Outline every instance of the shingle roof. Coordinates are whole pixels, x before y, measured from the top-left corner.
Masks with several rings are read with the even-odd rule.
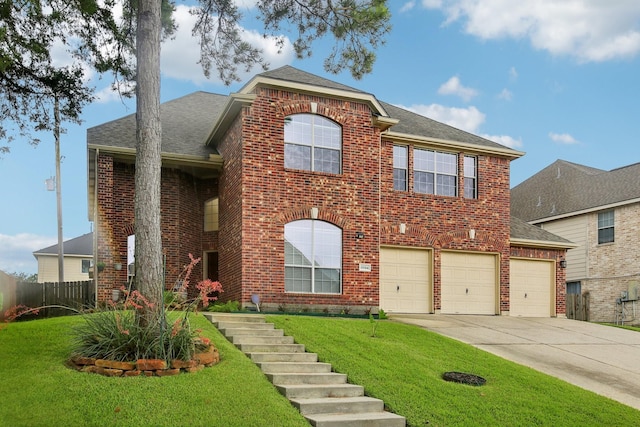
[[[167,153],[205,157],[216,153],[214,148],[204,145],[219,115],[222,111],[228,99],[228,96],[199,91],[161,104],[162,136],[162,152]],[[89,144],[123,148],[135,148],[136,142],[136,124],[135,113],[122,118],[87,129],[87,139]]]
[[[83,235],[63,242],[64,255],[80,255],[93,256],[93,233],[88,233]],[[34,255],[43,255],[58,254],[58,244],[53,245],[33,252]]]
[[[267,71],[258,75],[261,76],[279,80],[297,83],[301,83],[315,86],[359,93],[368,93],[316,75],[309,73],[288,65],[272,70]]]
[[[640,198],[640,163],[634,164],[609,171],[602,170],[561,160],[558,160],[512,189],[511,194],[511,214],[528,222],[537,221],[546,218],[569,215],[575,212],[587,210],[632,200]]]
[[[162,125],[162,153],[206,157],[215,152],[214,148],[205,144],[217,120],[224,109],[230,97],[206,92],[197,92],[161,104]],[[468,144],[488,148],[499,148],[509,153],[510,149],[494,142],[384,102],[380,102],[391,118],[400,119],[399,123],[390,129],[394,132]],[[87,129],[87,141],[92,145],[134,149],[136,142],[135,113],[122,118]],[[258,75],[266,78],[367,95],[375,99],[373,95],[319,76],[288,66],[284,66]],[[517,156],[523,154],[513,150]]]
[[[547,242],[572,245],[570,241],[547,231],[539,227],[530,224],[518,218],[511,216],[510,227],[510,238],[530,241]]]

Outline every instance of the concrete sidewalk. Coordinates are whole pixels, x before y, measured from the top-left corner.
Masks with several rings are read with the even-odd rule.
[[[391,314],[392,320],[416,325],[474,346],[504,358],[540,371],[640,410],[640,332],[632,331],[585,322],[558,318],[525,318],[500,316],[448,315],[411,315]]]

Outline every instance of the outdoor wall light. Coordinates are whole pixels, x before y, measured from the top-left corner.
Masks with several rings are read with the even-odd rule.
[[[399,231],[401,234],[405,234],[406,232],[406,224],[404,223],[400,223],[399,227]]]
[[[114,263],[114,268],[117,272],[118,271],[122,270],[122,263]]]
[[[365,236],[363,232],[359,231],[355,234],[356,239],[363,239]]]
[[[565,269],[567,266],[567,261],[564,259],[560,259],[559,264],[562,269]]]

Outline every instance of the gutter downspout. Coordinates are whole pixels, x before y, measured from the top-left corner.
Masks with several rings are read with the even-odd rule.
[[[95,290],[94,295],[94,299],[95,307],[98,308],[98,276],[97,267],[98,243],[98,217],[99,219],[98,210],[98,178],[99,174],[98,168],[99,148],[96,148],[95,151],[94,180],[94,204],[93,208],[94,220],[93,251],[94,257],[94,278],[93,276]]]

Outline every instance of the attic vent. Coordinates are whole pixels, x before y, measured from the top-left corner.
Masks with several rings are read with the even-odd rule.
[[[541,196],[539,196],[538,199],[538,201],[536,206],[539,207],[540,207],[542,203],[541,202]]]
[[[561,177],[560,168],[559,166],[557,169],[557,179],[559,179]]]
[[[552,206],[552,208],[550,214],[554,214],[556,213],[556,209],[555,202]]]

